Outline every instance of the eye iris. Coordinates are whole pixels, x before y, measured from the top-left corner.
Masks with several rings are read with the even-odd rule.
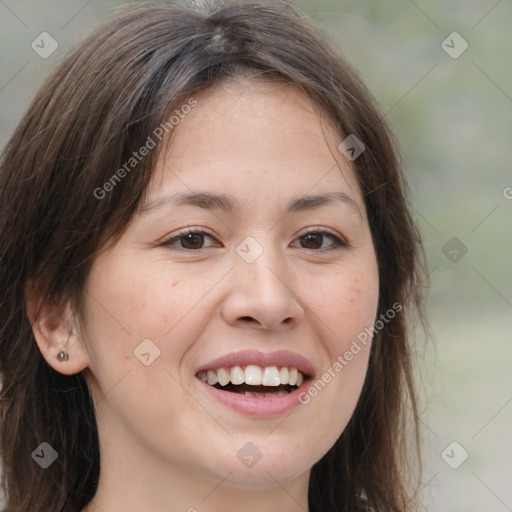
[[[200,249],[204,242],[204,235],[197,233],[189,233],[182,236],[182,247],[189,249]]]
[[[319,233],[310,233],[305,235],[302,237],[303,247],[305,241],[305,248],[312,249],[321,247],[323,242],[323,236]]]

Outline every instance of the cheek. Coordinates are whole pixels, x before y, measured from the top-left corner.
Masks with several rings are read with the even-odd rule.
[[[90,348],[93,356],[104,359],[114,355],[120,360],[133,359],[133,351],[144,339],[150,339],[161,351],[161,363],[164,359],[169,364],[179,360],[195,335],[200,332],[209,316],[207,309],[208,303],[205,297],[209,291],[221,277],[212,272],[207,273],[187,272],[181,267],[173,268],[160,262],[139,266],[139,270],[134,271],[134,265],[120,256],[110,255],[108,260],[97,261],[91,272],[87,283],[86,310],[85,320]],[[108,340],[108,344],[101,341]]]
[[[322,322],[325,334],[326,348],[332,360],[347,350],[360,333],[373,326],[377,310],[379,291],[379,285],[376,267],[369,265],[354,265],[327,277],[311,289],[316,291],[310,295],[310,303],[313,310]]]
[[[318,324],[323,332],[319,337],[322,341],[326,357],[323,361],[322,369],[315,377],[315,381],[304,400],[315,402],[316,412],[323,423],[332,427],[333,440],[339,435],[349,420],[359,397],[366,374],[371,343],[370,329],[374,324],[378,305],[379,285],[377,268],[374,258],[370,256],[367,260],[354,261],[351,265],[346,265],[337,273],[324,280],[317,280],[316,292],[311,295],[311,307],[321,320]]]

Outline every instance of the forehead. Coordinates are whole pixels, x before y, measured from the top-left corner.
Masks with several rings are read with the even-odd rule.
[[[339,191],[352,195],[361,205],[362,200],[352,164],[338,150],[342,137],[322,110],[293,86],[245,79],[223,83],[193,96],[198,104],[181,118],[172,133],[172,138],[166,152],[162,152],[147,194],[149,201],[153,201],[164,192],[189,192],[209,186],[219,192],[228,189],[236,196],[243,198],[251,192],[275,197],[284,195],[295,196],[309,192]]]

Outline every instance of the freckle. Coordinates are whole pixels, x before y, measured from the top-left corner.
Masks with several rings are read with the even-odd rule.
[[[173,287],[177,285],[179,282],[179,280],[175,281],[177,282],[172,283],[172,285]]]

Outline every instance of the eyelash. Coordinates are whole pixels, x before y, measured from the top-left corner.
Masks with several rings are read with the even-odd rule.
[[[333,240],[332,246],[326,249],[313,249],[301,248],[305,250],[310,250],[314,252],[327,252],[329,251],[348,247],[348,243],[343,239],[329,231],[316,228],[317,229],[312,229],[302,234],[298,239],[302,238],[310,234],[320,234],[324,236],[327,236]],[[169,247],[181,239],[189,235],[205,235],[213,239],[215,238],[207,232],[203,230],[195,228],[188,228],[175,235],[162,241],[160,245]],[[196,249],[189,249],[182,247],[177,248],[180,250],[191,252],[198,252],[211,247]]]

